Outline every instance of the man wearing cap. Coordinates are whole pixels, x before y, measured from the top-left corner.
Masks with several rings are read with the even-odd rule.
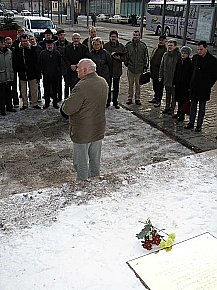
[[[73,142],[73,163],[79,180],[86,180],[90,177],[98,176],[100,173],[100,162],[102,141],[104,137],[106,120],[105,115],[105,109],[108,92],[108,86],[105,79],[97,75],[96,70],[96,65],[91,59],[83,59],[79,61],[77,68],[78,76],[80,80],[73,89],[69,98],[65,100],[62,106],[63,112],[70,117],[70,135]]]
[[[43,77],[44,95],[45,100],[45,104],[43,108],[46,109],[50,106],[50,99],[52,96],[53,102],[53,107],[57,109],[60,107],[57,104],[57,94],[58,80],[59,76],[61,73],[61,58],[60,53],[56,50],[54,48],[54,40],[50,39],[51,40],[46,40],[46,49],[41,52],[40,57],[40,66]]]
[[[194,132],[199,132],[201,131],[204,118],[205,114],[206,102],[210,100],[211,89],[215,83],[217,79],[217,60],[208,50],[206,41],[200,41],[197,45],[197,54],[193,56],[192,60],[193,68],[193,72],[190,87],[191,106],[190,113],[189,123],[185,127],[185,129],[193,129],[196,117],[197,111],[197,106],[199,102],[199,108],[197,120],[197,125]]]
[[[44,33],[44,38],[43,40],[39,42],[39,44],[42,48],[43,50],[46,49],[46,41],[52,39],[52,37],[53,35],[51,30],[50,29],[46,29]]]
[[[75,32],[72,36],[72,43],[67,46],[66,46],[65,50],[64,59],[67,66],[66,85],[70,87],[71,89],[75,86],[79,79],[78,76],[76,69],[78,63],[81,59],[86,58],[90,58],[90,54],[87,47],[79,42],[82,40],[80,34],[76,33]]]
[[[166,37],[165,35],[161,35],[159,38],[159,42],[157,47],[153,50],[150,59],[150,70],[153,86],[154,95],[153,99],[149,101],[149,103],[153,103],[155,107],[160,107],[163,94],[163,82],[161,81],[159,81],[159,71],[162,58],[164,54],[167,50],[166,43],[167,42]]]
[[[58,40],[54,42],[55,48],[56,49],[59,51],[61,58],[61,75],[59,75],[58,82],[58,102],[62,100],[62,78],[64,78],[65,86],[64,85],[64,90],[65,94],[64,95],[65,97],[68,96],[69,92],[69,88],[70,87],[66,86],[66,81],[67,67],[65,62],[63,58],[65,50],[65,47],[70,44],[68,40],[65,37],[65,31],[62,29],[57,31],[57,36]]]
[[[37,79],[39,78],[39,74],[38,61],[36,53],[35,48],[31,46],[30,41],[29,43],[28,35],[24,34],[20,36],[20,42],[19,47],[15,48],[13,60],[15,71],[17,71],[19,77],[21,94],[23,102],[23,106],[22,106],[21,110],[28,108],[27,85],[28,84],[31,95],[32,108],[37,109],[41,109],[37,104]]]
[[[12,112],[16,112],[12,105],[12,101],[11,86],[14,76],[13,68],[12,63],[12,51],[9,49],[5,47],[5,37],[0,36],[0,93],[0,114],[4,116],[6,115],[6,110]]]

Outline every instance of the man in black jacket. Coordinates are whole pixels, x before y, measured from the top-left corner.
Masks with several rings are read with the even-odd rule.
[[[87,47],[84,45],[80,43],[81,38],[80,34],[76,33],[75,32],[72,36],[72,43],[68,45],[65,49],[64,60],[67,66],[66,85],[70,87],[72,89],[77,83],[79,79],[78,76],[76,69],[79,61],[84,58],[90,58],[90,54]]]
[[[57,94],[58,82],[58,78],[61,73],[61,57],[58,51],[54,49],[54,40],[47,40],[46,43],[46,49],[41,52],[40,57],[40,64],[41,70],[43,77],[44,95],[45,101],[44,109],[48,108],[50,105],[50,99],[52,96],[53,102],[53,107],[57,109],[60,107],[57,104]]]
[[[62,100],[62,78],[64,78],[65,86],[65,90],[64,88],[65,94],[64,93],[65,98],[68,97],[69,93],[69,88],[70,87],[66,86],[66,81],[67,67],[65,62],[63,58],[65,50],[65,47],[70,44],[68,40],[65,37],[65,31],[61,29],[62,30],[58,30],[57,33],[58,40],[54,42],[55,48],[56,49],[59,51],[61,58],[61,74],[59,75],[58,82],[58,102]]]
[[[24,34],[20,36],[20,42],[19,46],[15,48],[14,53],[13,60],[14,64],[14,68],[18,73],[19,78],[20,82],[20,86],[21,94],[23,102],[23,105],[21,109],[22,110],[26,109],[28,106],[27,88],[27,84],[28,84],[31,95],[32,108],[37,109],[41,109],[41,107],[37,105],[37,79],[39,78],[39,74],[38,61],[36,53],[35,48],[31,46],[31,45],[26,34]]]
[[[191,96],[191,107],[189,123],[185,127],[185,129],[190,129],[194,128],[195,118],[196,120],[197,107],[198,102],[199,104],[199,108],[197,121],[197,125],[194,132],[200,132],[202,128],[203,120],[204,120],[206,103],[210,99],[211,89],[215,83],[217,79],[217,59],[213,55],[209,53],[206,41],[200,41],[197,46],[197,54],[193,56],[192,61],[193,67],[193,71],[190,88],[191,90],[190,94]]]

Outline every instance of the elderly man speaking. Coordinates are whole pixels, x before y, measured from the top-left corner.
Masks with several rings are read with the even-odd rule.
[[[105,114],[105,110],[108,93],[108,86],[104,78],[98,76],[96,72],[96,65],[91,59],[83,59],[79,61],[77,68],[78,76],[80,80],[73,89],[69,98],[64,101],[61,109],[66,115],[70,116],[70,135],[73,142],[73,163],[79,180],[86,180],[90,177],[99,176],[100,170],[100,163],[102,140],[104,138],[106,121]]]

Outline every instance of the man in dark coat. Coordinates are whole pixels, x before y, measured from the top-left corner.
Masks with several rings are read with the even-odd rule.
[[[78,76],[76,69],[79,61],[84,58],[90,58],[90,55],[87,47],[84,45],[80,43],[81,38],[80,34],[76,33],[75,32],[72,36],[72,43],[67,46],[66,46],[65,50],[64,57],[63,57],[67,67],[66,84],[68,86],[72,89],[75,86],[79,79]]]
[[[20,86],[21,94],[23,102],[23,105],[21,109],[22,110],[26,109],[28,106],[27,88],[27,84],[28,84],[31,95],[32,108],[37,109],[42,109],[37,104],[37,79],[39,78],[39,74],[38,61],[36,53],[35,48],[31,46],[31,45],[26,34],[24,34],[20,36],[20,42],[19,46],[15,48],[14,52],[13,61],[14,68],[18,73],[19,78],[20,82]]]
[[[82,43],[84,45],[88,48],[89,52],[93,49],[92,43],[93,37],[94,39],[97,35],[96,34],[96,27],[93,26],[89,28],[89,37],[88,37],[85,39],[84,40]]]
[[[58,51],[54,49],[54,43],[53,45],[54,40],[47,40],[46,43],[46,49],[41,52],[40,57],[40,64],[41,70],[43,77],[44,95],[45,101],[44,109],[48,108],[50,104],[50,99],[52,96],[53,102],[53,107],[57,109],[60,107],[57,104],[57,96],[58,78],[61,73],[61,57]]]
[[[194,128],[195,118],[196,120],[197,106],[199,102],[199,108],[197,121],[197,125],[194,132],[200,132],[202,128],[203,120],[204,120],[206,103],[210,99],[211,89],[215,83],[217,79],[217,59],[213,55],[209,53],[206,41],[200,41],[197,46],[197,54],[193,56],[192,61],[193,67],[193,71],[190,88],[191,88],[191,109],[189,123],[184,128],[189,129]]]
[[[61,58],[61,74],[59,75],[58,82],[58,102],[62,100],[62,78],[64,78],[64,81],[65,83],[66,81],[67,67],[65,62],[63,58],[65,50],[65,47],[70,44],[68,40],[65,37],[65,32],[62,28],[61,30],[58,30],[57,33],[58,40],[54,42],[55,48],[56,49],[59,51]],[[69,87],[65,84],[65,90],[64,88],[65,93],[64,95],[66,99],[67,96],[68,98],[69,92]]]
[[[155,107],[160,107],[163,94],[163,90],[164,84],[163,86],[163,81],[159,81],[159,73],[161,61],[164,54],[167,50],[166,41],[167,43],[166,37],[165,35],[161,35],[159,38],[159,42],[157,47],[153,49],[150,59],[150,71],[153,85],[154,97],[149,102],[149,103],[153,103]]]
[[[46,49],[46,42],[47,40],[51,40],[53,36],[52,31],[50,29],[46,29],[44,33],[44,38],[43,40],[39,42],[39,44],[42,48],[43,50]]]
[[[113,81],[113,99],[112,97],[113,106],[117,109],[119,109],[118,101],[119,89],[120,78],[122,74],[122,62],[125,60],[127,51],[126,50],[125,46],[118,41],[118,32],[114,30],[109,33],[109,39],[110,41],[105,44],[104,47],[111,55],[112,61],[112,72],[110,84],[109,89],[109,93],[106,107],[110,107],[111,97],[111,85]]]

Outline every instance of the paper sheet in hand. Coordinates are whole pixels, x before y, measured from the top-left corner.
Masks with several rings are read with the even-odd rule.
[[[177,244],[173,246],[171,251],[167,252],[165,250],[161,250],[158,252],[151,253],[133,260],[127,262],[127,263],[147,289],[154,290],[217,290],[217,239],[209,233],[205,233]]]

